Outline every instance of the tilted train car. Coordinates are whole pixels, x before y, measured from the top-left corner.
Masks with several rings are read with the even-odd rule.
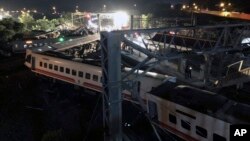
[[[26,53],[25,65],[29,68],[34,72],[43,75],[73,84],[89,89],[99,92],[102,92],[102,85],[101,81],[102,77],[101,67],[83,63],[81,62],[73,61],[69,58],[61,57],[63,56],[59,54],[61,53],[56,53],[48,55],[49,54],[35,52],[31,50],[27,50]],[[162,83],[164,81],[170,77],[168,76],[163,75],[159,74],[151,73],[146,73],[146,77],[140,77],[138,81],[139,82],[140,80],[140,85],[138,89],[139,93],[140,94],[142,98],[144,98],[144,94],[149,91],[154,87],[156,87]],[[127,91],[123,91],[124,97],[130,99],[132,98],[131,94]],[[131,75],[127,78],[132,81],[135,77],[135,75]],[[126,70],[128,69],[123,69]]]
[[[139,78],[140,86],[138,90],[148,109],[147,110],[151,118],[157,122],[161,126],[169,131],[186,140],[222,141],[229,141],[229,131],[230,125],[235,124],[249,123],[250,117],[249,111],[250,107],[249,105],[236,102],[225,97],[211,92],[188,86],[182,85],[178,85],[164,81],[170,77],[158,74],[151,74],[149,73],[145,76]],[[32,52],[32,50],[27,50],[26,54],[25,65],[33,71],[33,72],[73,84],[95,91],[100,92],[102,91],[102,85],[101,81],[102,77],[101,67],[73,61],[59,56],[61,55],[46,55],[43,53]],[[123,91],[124,100],[133,100],[131,93],[127,91]],[[135,78],[132,74],[128,79],[132,80]]]
[[[230,125],[239,124],[250,124],[250,106],[246,104],[236,102],[221,95],[217,94],[207,91],[189,86],[182,85],[174,86],[165,83],[147,94],[148,104],[148,112],[152,118],[160,125],[164,128],[173,133],[186,140],[209,141],[229,141],[229,136]]]

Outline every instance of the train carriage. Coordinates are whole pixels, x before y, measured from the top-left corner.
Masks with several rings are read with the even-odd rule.
[[[147,102],[148,112],[152,119],[156,122],[162,127],[182,138],[186,140],[209,141],[229,141],[230,125],[239,124],[249,124],[250,116],[249,112],[250,106],[246,104],[236,102],[225,97],[221,95],[204,90],[195,88],[190,86],[180,85],[168,86],[172,84],[164,84],[159,86],[157,90],[153,90],[146,94]]]
[[[101,67],[75,61],[72,61],[72,59],[63,57],[57,53],[54,52],[54,55],[46,55],[42,53],[35,52],[31,50],[27,50],[26,53],[25,65],[29,68],[34,72],[40,74],[73,84],[76,85],[99,92],[102,92],[102,81],[101,83],[102,76]],[[138,80],[138,84],[139,86],[138,91],[141,97],[144,98],[144,94],[149,91],[153,88],[158,86],[167,79],[172,77],[154,73],[146,73],[146,77],[140,77]],[[130,99],[132,98],[131,93],[125,90],[123,93],[126,98]],[[134,80],[137,75],[130,75],[127,80]],[[124,69],[124,71],[128,71],[131,69]],[[142,71],[138,72],[142,74]],[[148,83],[141,83],[146,82]]]
[[[146,73],[146,75],[138,79],[139,85],[138,91],[145,104],[148,113],[153,120],[165,129],[186,140],[219,141],[229,141],[229,133],[230,125],[237,124],[249,124],[250,118],[250,106],[246,104],[240,103],[218,94],[189,86],[183,85],[178,85],[165,80],[168,79],[172,79],[172,77],[154,73]],[[25,65],[34,72],[40,74],[76,85],[99,92],[102,92],[102,82],[101,84],[102,76],[101,67],[79,62],[73,61],[68,58],[59,57],[58,55],[48,55],[41,53],[37,53],[27,49],[26,54]],[[134,102],[131,93],[126,90],[122,92],[125,100],[128,100]],[[127,79],[134,80],[136,75],[132,75]],[[143,71],[139,71],[141,74]]]

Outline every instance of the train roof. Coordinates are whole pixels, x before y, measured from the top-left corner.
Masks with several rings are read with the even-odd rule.
[[[71,56],[67,56],[60,52],[54,51],[48,50],[50,51],[46,51],[38,54],[48,55],[47,56],[55,57],[63,59],[71,60],[74,58]]]
[[[87,64],[95,66],[101,66],[101,63],[99,62],[101,62],[99,58],[93,58],[93,56],[89,56],[92,58],[87,57],[83,58],[75,58],[74,56],[65,54],[65,53],[57,51],[51,50],[47,50],[49,51],[39,52],[34,52],[41,55],[44,55],[57,58],[66,60],[76,62]]]
[[[74,56],[68,55],[62,52],[51,50],[47,50],[49,51],[39,52],[35,52],[35,53],[48,56],[57,58],[62,59],[64,59],[70,61],[78,62],[82,63],[96,66],[101,67],[101,60],[100,51],[94,52],[87,55],[86,57],[82,58],[75,58]],[[169,76],[158,73],[152,72],[146,72],[145,75],[146,76],[154,78],[166,80],[174,82],[176,81],[176,77]],[[132,69],[124,66],[123,68],[126,72],[131,70]],[[143,71],[141,70],[139,70],[139,74],[143,73]]]
[[[189,108],[199,112],[202,113],[209,115],[233,124],[248,123],[250,123],[250,105],[245,104],[237,102],[219,94],[196,88],[189,86],[183,85],[179,85],[169,82],[167,82],[152,90],[150,93],[156,96],[170,101]]]

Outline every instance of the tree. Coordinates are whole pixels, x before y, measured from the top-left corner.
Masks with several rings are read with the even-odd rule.
[[[71,13],[64,13],[62,17],[62,19],[65,21],[63,22],[71,23],[72,21],[72,17]]]
[[[3,28],[14,30],[16,32],[22,32],[23,30],[24,25],[16,21],[11,18],[7,18],[3,19],[1,22],[0,20],[0,24],[2,27],[1,26],[0,30]]]
[[[1,21],[1,25],[5,26],[5,28],[9,29],[13,29],[14,25],[14,20],[10,18],[5,18]]]
[[[36,20],[35,27],[35,29],[33,26],[33,29],[39,30],[43,30],[46,31],[50,29],[50,24],[48,19],[44,18],[42,19]]]
[[[49,22],[52,22],[50,23],[56,26],[58,26],[60,23],[58,19],[53,19]]]
[[[24,24],[24,29],[29,31],[30,30],[32,29],[32,25],[33,27],[35,23],[35,21],[32,15],[31,15],[27,12],[23,12],[18,18],[20,22]]]
[[[151,14],[144,15],[143,13],[141,20],[142,20],[142,28],[151,28],[152,24],[152,19],[153,15]]]
[[[0,41],[1,45],[5,44],[9,41],[13,39],[13,37],[17,34],[19,34],[23,32],[23,26],[24,28],[23,24],[20,23],[10,18],[7,18],[0,21]]]
[[[55,30],[58,25],[59,25],[59,21],[58,19],[54,19],[50,20],[46,19],[46,17],[42,18],[44,19],[40,19],[36,20],[36,21],[33,27],[31,28],[34,30],[38,30],[51,31]]]
[[[13,30],[17,33],[22,33],[24,30],[24,24],[20,23],[15,21],[13,26]]]
[[[61,17],[59,20],[61,25],[72,26],[72,17],[71,13],[63,13],[62,19]]]
[[[1,31],[0,32],[0,42],[6,42],[10,40],[11,38],[12,40],[12,38],[15,34],[15,32],[13,30],[9,29],[5,29]]]

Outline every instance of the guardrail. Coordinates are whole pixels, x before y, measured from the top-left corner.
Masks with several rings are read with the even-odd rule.
[[[225,77],[224,77],[220,80],[218,85],[219,87],[223,87],[233,85],[237,85],[237,84],[246,82],[250,81],[250,67],[243,69],[237,72],[230,74]]]

